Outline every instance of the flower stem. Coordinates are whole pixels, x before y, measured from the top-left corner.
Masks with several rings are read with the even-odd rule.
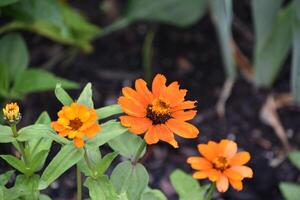
[[[80,170],[77,164],[76,169],[77,185],[77,200],[81,200],[82,198],[82,187],[81,174]]]
[[[206,196],[205,200],[211,200],[214,192],[216,188],[215,182],[214,184],[213,182],[210,186],[209,190]]]
[[[18,144],[22,155],[22,159],[23,158],[26,165],[28,164],[28,161],[26,156],[25,151],[24,143],[22,143],[18,141]],[[16,124],[11,124],[11,129],[13,134],[13,137],[17,138],[16,137],[18,136],[18,132],[17,129]]]
[[[137,163],[146,146],[146,143],[143,139],[142,142],[139,147],[137,152],[133,161],[133,163]]]

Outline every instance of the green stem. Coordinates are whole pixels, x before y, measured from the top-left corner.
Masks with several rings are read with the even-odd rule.
[[[23,158],[26,165],[28,164],[28,161],[26,156],[25,151],[24,143],[18,141],[18,144],[22,155],[22,159]],[[17,129],[16,124],[11,124],[12,134],[13,132],[13,137],[17,138],[16,137],[18,136],[18,132]]]
[[[81,200],[82,198],[82,187],[81,174],[80,170],[77,164],[76,169],[77,185],[77,200]]]
[[[133,163],[137,163],[146,146],[146,142],[143,140],[139,147],[135,157],[133,161]]]
[[[150,28],[150,29],[147,33],[144,41],[143,48],[143,65],[144,71],[145,79],[149,84],[151,81],[152,73],[151,62],[152,64],[152,59],[153,55],[152,46],[156,31],[157,28],[158,27],[154,26]]]
[[[216,187],[215,183],[212,183],[206,196],[205,200],[211,200],[214,192],[216,188]]]
[[[84,149],[84,158],[90,170],[94,172],[94,168],[93,165],[88,156],[86,149]]]

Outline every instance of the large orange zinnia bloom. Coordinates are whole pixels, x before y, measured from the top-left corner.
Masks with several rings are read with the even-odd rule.
[[[195,108],[195,101],[185,101],[185,96],[188,90],[180,89],[178,82],[174,82],[167,86],[166,85],[166,77],[158,73],[155,77],[152,84],[152,93],[148,90],[146,82],[141,79],[135,80],[135,90],[129,87],[125,87],[121,90],[124,96],[119,97],[118,102],[122,109],[128,116],[121,116],[120,119],[122,125],[129,128],[129,131],[135,134],[145,134],[144,138],[147,144],[154,144],[161,140],[166,142],[177,148],[178,144],[174,138],[174,133],[184,138],[196,138],[199,132],[197,128],[191,124],[185,121],[193,119],[196,114],[196,110],[189,110]]]
[[[253,172],[251,168],[244,166],[250,159],[250,154],[244,151],[237,153],[237,145],[235,142],[228,140],[222,140],[218,143],[209,140],[208,144],[199,144],[198,147],[199,152],[201,153],[203,157],[189,157],[187,161],[194,170],[199,170],[193,174],[193,177],[197,179],[203,179],[207,178],[211,181],[216,183],[217,188],[219,192],[225,192],[228,190],[229,184],[235,189],[239,191],[243,188],[242,180],[245,178],[252,178]]]
[[[69,106],[63,106],[61,110],[58,113],[58,120],[51,123],[51,126],[57,131],[59,135],[63,137],[67,137],[70,139],[74,139],[74,143],[77,148],[82,148],[84,145],[84,137],[91,139],[99,132],[101,128],[97,121],[96,110],[77,103],[73,103]]]

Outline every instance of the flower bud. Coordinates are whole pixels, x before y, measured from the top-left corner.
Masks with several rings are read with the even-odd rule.
[[[3,107],[3,110],[4,120],[11,124],[17,124],[21,119],[21,115],[19,109],[19,107],[17,103],[9,103],[7,104],[6,105],[4,109]]]

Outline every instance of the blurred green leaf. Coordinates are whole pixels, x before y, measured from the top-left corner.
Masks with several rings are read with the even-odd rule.
[[[4,35],[0,40],[0,62],[2,66],[0,67],[6,67],[7,73],[9,74],[8,78],[9,82],[13,82],[12,81],[17,79],[19,75],[23,73],[28,66],[29,59],[28,52],[25,41],[23,40],[22,36],[16,33],[11,33]]]
[[[80,170],[81,171],[86,175],[84,176],[96,177],[96,167],[101,161],[101,153],[99,147],[86,147],[85,145],[85,150],[86,154],[84,156],[77,164]],[[87,163],[86,159],[88,159],[88,162],[90,163]]]
[[[40,151],[36,153],[35,154],[32,158],[30,162],[30,173],[32,173],[32,175],[35,171],[36,172],[40,170],[42,166],[45,161],[47,154],[48,156],[49,150],[44,150]]]
[[[118,153],[114,152],[112,152],[107,154],[102,158],[104,159],[101,159],[100,163],[96,165],[96,169],[99,175],[103,175],[106,171],[112,162],[118,155]]]
[[[94,179],[90,177],[87,178],[84,184],[89,190],[89,195],[91,199],[92,200],[110,200],[117,199],[117,194],[115,190],[109,180],[107,176],[101,176],[100,178]]]
[[[7,97],[9,92],[9,75],[7,67],[1,63],[0,64],[0,96],[5,97]]]
[[[233,41],[231,28],[232,20],[232,0],[210,0],[209,3],[211,11],[212,19],[215,25],[220,43],[223,61],[223,63],[225,67],[226,75],[232,79],[235,78],[236,74],[236,70],[232,45],[232,41]]]
[[[300,1],[298,0],[299,1],[295,1],[294,12],[295,14],[293,22],[293,42],[292,57],[292,61],[291,80],[291,87],[294,98],[296,102],[296,103],[300,104],[300,56],[299,58],[300,52],[300,13]],[[298,17],[297,15],[298,13]]]
[[[39,193],[38,188],[39,178],[40,178],[39,176],[34,174],[35,175],[28,176],[22,175],[18,175],[16,179],[15,185],[14,186],[15,188],[19,188],[20,191],[25,190],[27,191],[25,195],[21,197],[23,198],[21,199],[30,200],[38,199]]]
[[[109,146],[115,151],[127,158],[133,159],[137,153],[138,150],[143,141],[140,137],[131,133],[127,131],[126,132],[119,136],[113,139],[108,142]],[[141,155],[141,157],[144,155],[145,149],[144,151]]]
[[[41,193],[38,200],[51,200],[51,199],[48,195],[42,194]]]
[[[41,180],[39,184],[39,189],[41,190],[46,188],[63,173],[74,165],[79,161],[82,159],[84,153],[83,149],[79,149],[75,147],[73,143],[70,143],[70,144],[63,146],[61,150],[56,155],[49,164],[44,171],[41,177]]]
[[[0,143],[10,143],[16,140],[15,139],[15,137],[14,139],[13,134],[11,128],[7,126],[0,125]]]
[[[70,104],[74,102],[74,101],[69,95],[62,87],[61,84],[57,84],[55,90],[55,95],[58,100],[64,105],[72,105]]]
[[[132,165],[132,163],[128,161],[125,161],[116,166],[111,175],[111,181],[116,190],[118,194],[125,192],[127,193],[128,199],[133,200],[138,200],[140,199],[143,192],[147,186],[149,181],[149,176],[144,166],[138,163],[134,165]]]
[[[121,123],[111,120],[101,125],[102,129],[101,130],[93,139],[88,141],[86,144],[87,147],[98,147],[106,143],[112,139],[122,134],[128,130],[119,124]]]
[[[27,168],[23,161],[11,155],[0,155],[0,157],[4,160],[10,165],[14,168],[21,172],[21,173],[26,174],[28,173],[29,168]]]
[[[17,2],[20,0],[1,0],[0,3],[0,7],[6,6]]]
[[[51,90],[55,88],[57,83],[61,83],[64,88],[77,88],[78,84],[74,82],[65,79],[59,78],[55,76],[51,73],[41,69],[30,69],[25,71],[18,77],[12,89],[13,96],[18,96],[33,92],[38,92],[42,91]]]
[[[289,153],[288,156],[289,159],[293,164],[295,166],[300,170],[300,151],[293,151]]]
[[[180,200],[203,200],[205,199],[205,195],[208,188],[207,186],[201,187],[197,180],[193,178],[189,175],[182,171],[177,169],[171,174],[170,179],[173,186],[177,192],[180,198]]]
[[[269,87],[274,81],[279,73],[284,61],[291,46],[292,38],[293,7],[293,3],[291,3],[284,8],[278,11],[275,17],[274,25],[271,24],[264,28],[267,32],[262,38],[266,37],[266,39],[261,39],[260,38],[261,42],[257,44],[254,61],[254,82],[259,86]],[[263,18],[256,18],[256,15],[254,13],[254,21],[263,20]],[[272,3],[265,7],[265,10],[268,10]],[[259,8],[258,11],[253,12],[259,12]],[[263,12],[268,13],[267,11]],[[260,37],[256,35],[258,38]]]
[[[96,110],[97,112],[98,118],[100,119],[104,119],[109,117],[113,115],[119,114],[123,112],[121,108],[118,104],[114,104],[116,105],[111,105],[100,108]]]
[[[142,196],[141,200],[167,200],[167,199],[163,193],[159,190],[155,189],[149,189],[151,188],[147,189],[146,189],[142,195]]]
[[[14,170],[9,170],[11,171],[8,171],[0,175],[0,187],[3,186],[5,186],[11,178],[14,173]]]
[[[76,102],[79,104],[81,104],[85,105],[90,108],[93,108],[94,106],[92,96],[92,87],[91,83],[88,83],[84,88]]]
[[[41,124],[50,125],[51,121],[51,119],[49,115],[46,111],[45,111],[41,113],[38,118],[35,122],[35,124]]]
[[[280,190],[283,195],[285,199],[286,200],[298,200],[300,195],[300,185],[298,184],[291,183],[285,182],[281,182],[279,186]]]

